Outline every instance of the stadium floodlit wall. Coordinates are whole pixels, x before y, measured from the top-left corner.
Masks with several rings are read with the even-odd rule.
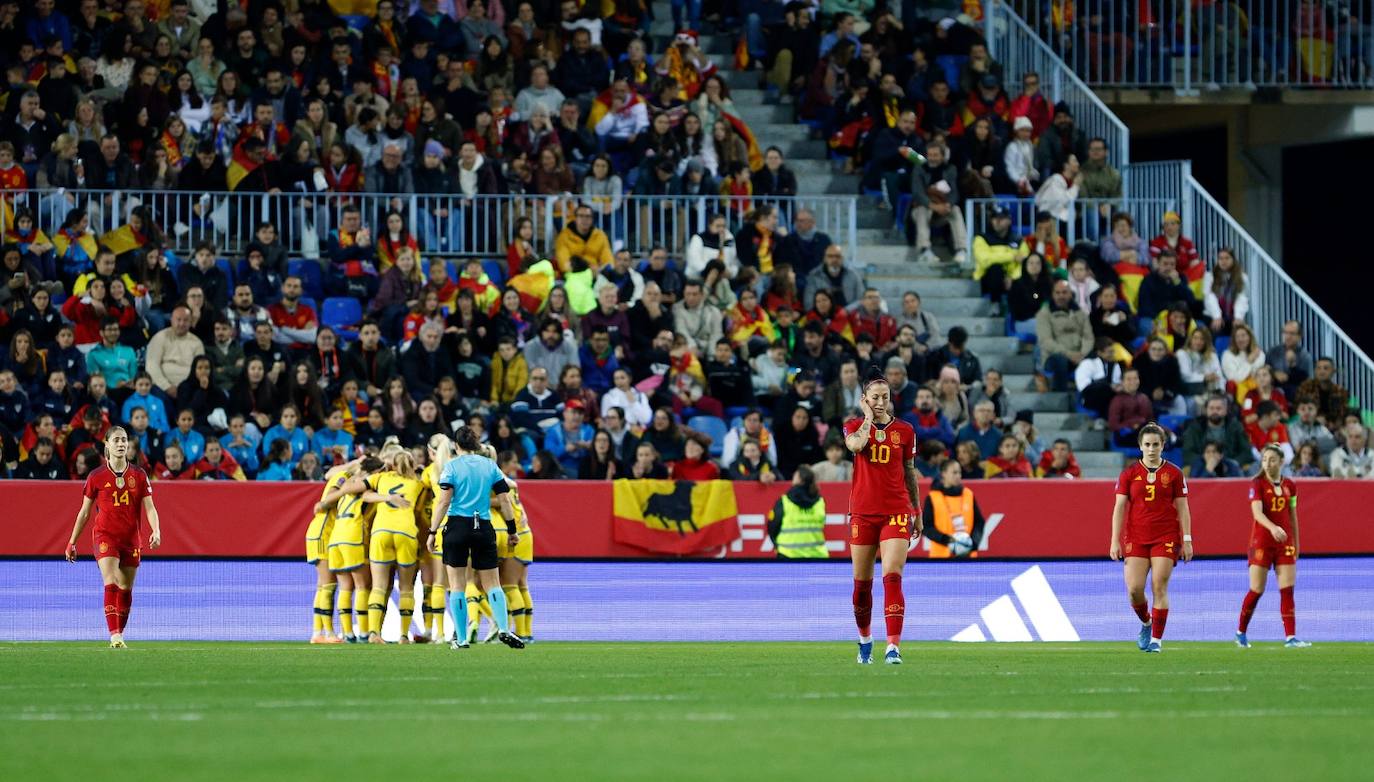
[[[305,529],[321,485],[305,483],[157,482],[154,495],[163,522],[163,547],[148,557],[246,558],[251,557],[303,558]],[[1102,558],[1108,549],[1113,490],[1112,481],[995,480],[969,483],[987,522],[980,558]],[[623,507],[611,482],[524,481],[520,493],[534,530],[537,558],[666,558],[671,546],[646,549],[623,541],[645,541],[644,533],[626,537]],[[0,557],[55,557],[62,553],[81,499],[80,483],[0,481]],[[1374,525],[1369,522],[1374,505],[1374,482],[1312,479],[1299,482],[1300,541],[1303,554],[1374,554]],[[688,558],[773,559],[774,552],[766,534],[765,516],[788,486],[722,482],[706,510],[694,491],[684,513],[699,515],[697,521],[722,524],[731,531],[726,542],[691,553]],[[1198,556],[1244,556],[1251,528],[1247,480],[1211,480],[1190,482],[1190,506]],[[826,531],[831,557],[846,558],[848,484],[822,484],[828,515]],[[89,535],[78,543],[80,555],[91,555]],[[734,514],[721,512],[720,502],[734,502]],[[663,481],[663,492],[674,492],[674,482]]]
[[[541,640],[618,641],[849,641],[854,633],[849,602],[852,580],[848,562],[536,562],[530,574],[535,636]],[[907,597],[906,637],[922,640],[1053,641],[1133,641],[1138,624],[1126,602],[1119,563],[1091,561],[911,563],[904,580]],[[140,569],[128,635],[133,640],[304,641],[310,634],[314,570],[302,562],[149,560]],[[105,639],[99,575],[89,561],[80,567],[49,559],[0,562],[0,641]],[[1374,557],[1320,557],[1301,561],[1297,585],[1298,629],[1303,638],[1318,641],[1374,641]],[[1230,641],[1248,580],[1244,560],[1199,560],[1179,567],[1172,583],[1168,639]],[[1271,641],[1281,638],[1277,588],[1272,579],[1250,627],[1252,640]],[[394,596],[382,634],[394,640],[399,629]]]

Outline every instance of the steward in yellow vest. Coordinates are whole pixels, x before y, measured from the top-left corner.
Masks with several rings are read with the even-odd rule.
[[[824,531],[826,512],[825,503],[818,490],[814,473],[808,465],[801,465],[794,473],[792,486],[777,502],[768,517],[768,533],[776,548],[778,557],[786,559],[826,559],[829,555],[826,546]]]
[[[924,518],[928,521],[923,535],[930,541],[929,558],[975,557],[982,537],[985,520],[975,501],[972,490],[962,485],[961,467],[956,460],[951,459],[942,465],[940,477],[927,494],[923,508]],[[956,554],[955,547],[962,549]]]

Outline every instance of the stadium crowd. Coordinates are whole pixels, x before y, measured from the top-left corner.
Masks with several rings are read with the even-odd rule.
[[[1030,72],[1013,100],[976,30],[951,17],[903,22],[870,1],[673,7],[680,31],[659,48],[648,34],[648,7],[634,0],[589,5],[469,0],[238,2],[111,0],[0,2],[0,53],[9,80],[0,117],[0,280],[0,472],[17,478],[79,479],[96,467],[103,428],[122,422],[155,479],[319,480],[325,471],[395,436],[424,462],[427,437],[467,422],[532,478],[790,479],[805,464],[822,480],[848,480],[851,467],[837,427],[855,413],[862,377],[880,370],[921,440],[918,468],[933,478],[952,459],[966,478],[1079,476],[1070,443],[1042,441],[1030,411],[1012,411],[1000,371],[983,368],[961,326],[944,331],[913,290],[888,303],[805,210],[791,208],[798,182],[777,146],[761,152],[695,33],[701,13],[744,25],[736,63],[760,75],[892,209],[909,209],[912,238],[930,261],[932,233],[949,227],[955,253],[1036,358],[1040,390],[1067,390],[1123,444],[1150,418],[1175,415],[1184,460],[1195,475],[1243,475],[1266,442],[1287,443],[1296,475],[1374,476],[1374,453],[1329,360],[1308,355],[1296,322],[1267,353],[1249,329],[1242,259],[1220,249],[1209,270],[1171,212],[1147,242],[1124,213],[1101,212],[1111,235],[1070,248],[1061,233],[1078,197],[1117,199],[1121,187],[1103,142],[1076,131],[1068,106],[1051,104]],[[157,197],[157,192],[307,194],[331,205],[313,216],[319,260],[289,252],[300,215],[253,214],[252,237],[227,248],[206,241],[178,254],[176,239],[213,220],[211,202]],[[717,211],[691,230],[680,258],[661,245],[636,258],[622,240],[636,230],[660,237],[672,225],[620,207],[625,196],[710,196]],[[1041,211],[1025,229],[994,208],[969,248],[962,247],[965,199],[997,193],[1033,198]],[[538,215],[483,211],[483,195],[558,196],[555,237],[538,237]],[[407,225],[401,198],[427,199],[418,226]],[[114,201],[110,191],[145,191],[145,201]],[[468,258],[473,227],[491,243]],[[357,193],[395,195],[377,210]]]

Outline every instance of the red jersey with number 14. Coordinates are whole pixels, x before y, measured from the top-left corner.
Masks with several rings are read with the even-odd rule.
[[[1150,476],[1150,470],[1138,459],[1121,473],[1115,488],[1115,494],[1129,497],[1124,541],[1143,546],[1180,539],[1181,531],[1175,499],[1188,497],[1186,480],[1181,470],[1173,464],[1166,461]]]
[[[914,513],[906,483],[907,463],[915,459],[916,453],[916,435],[911,425],[899,419],[894,419],[881,427],[875,424],[870,432],[868,442],[860,453],[855,455],[849,506],[849,513],[856,515],[886,516]],[[855,433],[863,421],[860,417],[844,423],[845,436]]]
[[[92,532],[119,540],[132,541],[138,538],[140,517],[143,499],[152,495],[152,488],[147,475],[140,467],[129,465],[121,475],[111,470],[108,465],[103,465],[88,475],[83,491],[84,496],[95,500],[96,512]]]

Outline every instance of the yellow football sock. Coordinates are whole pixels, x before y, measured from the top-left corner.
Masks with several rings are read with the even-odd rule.
[[[353,623],[352,604],[353,589],[340,589],[338,593],[338,609],[341,627],[343,635],[350,636],[354,634]]]
[[[368,625],[375,631],[380,632],[387,607],[387,592],[379,587],[373,587],[370,592],[368,604]]]
[[[475,584],[468,584],[465,590],[465,595],[467,606],[468,627],[470,632],[480,624],[480,615],[485,614],[490,616],[490,612],[485,606],[485,597]]]
[[[337,585],[336,581],[317,587],[314,604],[314,628],[317,633],[333,633],[333,612],[334,596]]]
[[[524,614],[524,604],[517,584],[503,585],[501,588],[505,596],[507,604],[510,631],[518,634],[518,624]]]
[[[366,636],[369,632],[369,625],[367,607],[369,593],[360,589],[353,592],[353,611],[355,615],[355,622],[357,626],[357,634],[361,637]]]
[[[432,637],[436,639],[442,638],[444,633],[445,590],[443,586],[435,585],[430,587],[428,599],[431,612],[432,632]]]
[[[524,611],[522,616],[520,625],[518,625],[517,634],[523,637],[532,637],[532,620],[533,606],[531,597],[527,586],[521,585],[519,590],[524,604]]]
[[[403,589],[398,601],[399,607],[401,627],[401,633],[402,637],[409,636],[413,617],[415,599],[412,591]]]

